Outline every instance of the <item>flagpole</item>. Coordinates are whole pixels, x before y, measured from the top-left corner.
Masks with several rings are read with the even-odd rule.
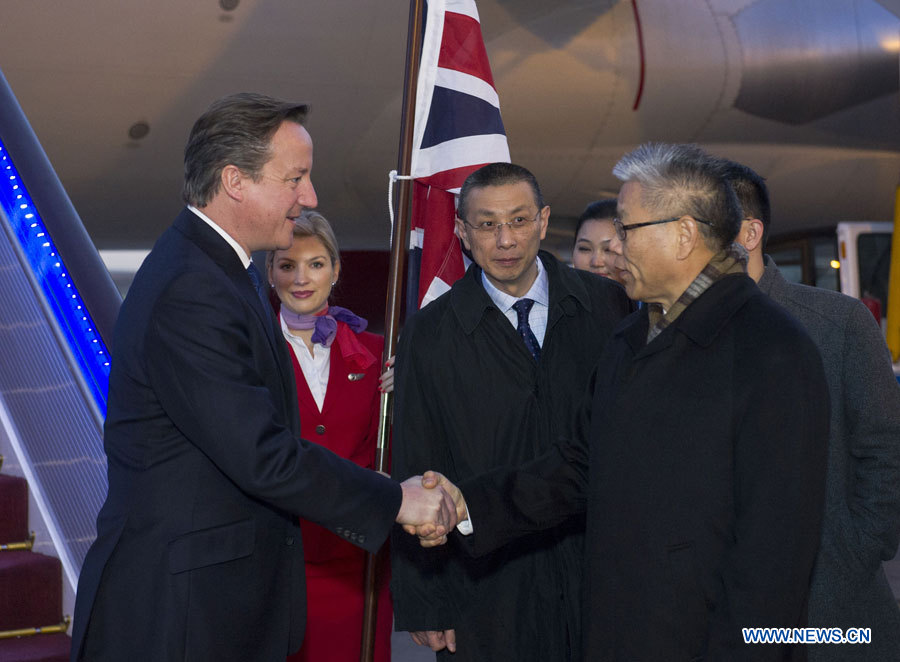
[[[409,227],[411,180],[401,178],[398,191],[398,207],[391,240],[391,255],[385,317],[385,341],[382,359],[383,363],[395,354],[395,344],[397,339]],[[410,0],[407,52],[398,164],[399,175],[410,175],[415,113],[417,80],[422,47],[424,0]],[[365,601],[360,658],[360,662],[372,662],[374,655],[375,628],[377,617],[377,554],[367,554],[364,583]],[[374,468],[379,471],[385,471],[390,432],[391,404],[390,394],[382,393],[380,400],[380,416]]]

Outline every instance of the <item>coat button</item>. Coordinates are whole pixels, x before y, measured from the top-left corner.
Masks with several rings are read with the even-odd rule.
[[[325,426],[320,424],[316,426],[315,431],[318,435],[324,435],[324,434],[326,430]]]
[[[294,541],[294,539],[292,536],[288,536],[285,541],[287,546],[292,546]]]

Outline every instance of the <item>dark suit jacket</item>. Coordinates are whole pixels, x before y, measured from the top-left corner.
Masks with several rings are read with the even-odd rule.
[[[804,646],[742,645],[741,627],[799,627],[805,624],[809,581],[818,546],[824,496],[826,439],[828,432],[828,394],[818,350],[796,321],[761,292],[747,275],[729,275],[716,282],[649,344],[646,307],[622,322],[597,367],[590,400],[573,441],[522,470],[501,470],[462,485],[476,529],[469,542],[476,552],[503,544],[522,531],[546,528],[573,511],[588,508],[585,559],[585,659],[594,662],[725,662],[806,659]]]
[[[269,309],[263,306],[234,250],[197,216],[185,209],[158,242],[136,276],[117,320],[104,444],[108,458],[109,494],[97,520],[98,535],[82,567],[73,630],[72,659],[118,662],[186,660],[281,660],[301,644],[305,618],[303,554],[296,514],[318,522],[371,551],[379,549],[400,506],[399,486],[300,438],[295,386],[285,345]]]
[[[584,271],[573,270],[543,251],[539,254],[548,275],[550,305],[540,361],[536,363],[512,324],[496,306],[482,285],[482,270],[475,264],[448,292],[413,315],[403,330],[397,354],[394,438],[394,476],[409,476],[433,468],[456,482],[496,468],[521,464],[543,454],[567,429],[595,365],[616,324],[630,312],[631,304],[619,284]],[[527,540],[476,560],[454,551],[454,540],[443,549],[424,549],[397,527],[392,542],[393,590],[396,628],[404,630],[456,629],[457,653],[440,652],[437,657],[458,662],[489,660],[565,660],[568,652],[578,652],[581,614],[581,563],[584,523],[579,517],[562,528],[532,536]]]
[[[820,627],[871,627],[873,637],[868,645],[810,645],[809,658],[814,662],[882,661],[900,658],[900,611],[882,568],[882,561],[891,559],[896,553],[900,531],[900,394],[882,332],[867,308],[854,298],[834,292],[788,282],[770,259],[758,287],[795,315],[820,349],[832,402],[825,509],[821,542],[810,591],[809,624]]]

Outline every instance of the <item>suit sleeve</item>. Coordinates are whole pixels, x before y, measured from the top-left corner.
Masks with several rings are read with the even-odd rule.
[[[451,460],[437,415],[436,406],[441,394],[433,379],[435,372],[429,368],[428,348],[432,345],[426,335],[418,332],[415,317],[408,322],[400,339],[395,363],[394,418],[392,445],[393,476],[401,481],[430,469],[437,469],[452,476]],[[431,549],[422,549],[416,538],[395,527],[391,543],[392,578],[391,585],[396,631],[446,630],[455,627],[449,594],[455,575],[448,561],[453,551],[450,544]]]
[[[842,407],[847,435],[846,445],[851,457],[853,476],[849,507],[858,545],[859,562],[868,575],[884,560],[892,559],[897,549],[900,526],[900,389],[894,376],[889,355],[881,332],[868,310],[863,305],[853,305],[846,321],[841,380],[844,390],[843,403],[832,403],[832,407]]]
[[[376,551],[385,539],[399,510],[402,492],[397,484],[341,458],[324,448],[293,436],[281,417],[261,371],[268,369],[277,370],[277,355],[268,348],[264,329],[249,304],[223,279],[207,273],[192,273],[174,280],[155,304],[145,342],[147,373],[163,409],[179,431],[244,492],[278,508],[337,530],[353,532],[345,538],[370,551]]]
[[[748,386],[739,389],[735,409],[735,434],[733,446],[735,517],[733,540],[723,559],[721,595],[717,595],[711,616],[707,660],[719,662],[783,660],[786,651],[779,645],[743,645],[742,627],[804,627],[805,611],[811,575],[819,545],[824,502],[824,485],[829,425],[829,396],[819,353],[810,339],[798,329],[794,339],[759,338],[766,346],[765,354],[741,352],[735,367],[735,381]]]
[[[598,368],[595,368],[581,403],[577,409],[568,436],[560,439],[543,455],[519,467],[505,467],[459,483],[474,525],[474,532],[462,542],[468,553],[478,556],[491,552],[531,532],[547,530],[586,510],[589,477],[591,417],[594,387]]]

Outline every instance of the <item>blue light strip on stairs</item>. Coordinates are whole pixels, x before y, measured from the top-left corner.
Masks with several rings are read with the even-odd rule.
[[[91,392],[101,415],[105,417],[110,366],[108,351],[60,257],[4,145],[0,140],[0,203],[34,275],[81,370],[84,380]]]

